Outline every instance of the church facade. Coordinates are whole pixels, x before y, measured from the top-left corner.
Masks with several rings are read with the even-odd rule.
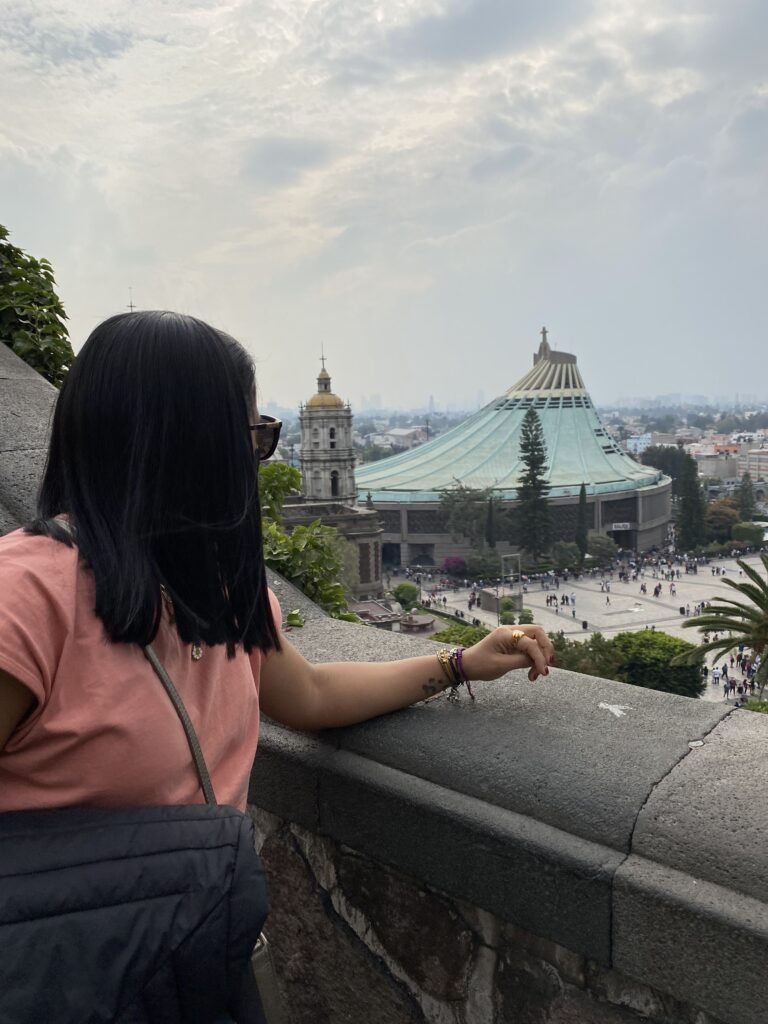
[[[446,556],[474,554],[468,542],[449,534],[440,494],[458,483],[471,488],[491,488],[504,506],[514,508],[522,466],[519,453],[523,417],[530,408],[536,409],[543,430],[548,458],[549,502],[554,540],[574,541],[579,493],[584,483],[588,500],[587,519],[589,529],[610,536],[621,548],[642,551],[665,544],[671,513],[671,480],[660,472],[632,460],[606,432],[583,382],[574,354],[551,350],[545,328],[531,370],[501,395],[452,430],[410,451],[357,469],[358,497],[368,497],[383,519],[384,560],[388,566],[441,566]],[[518,550],[513,538],[498,546],[499,553]]]

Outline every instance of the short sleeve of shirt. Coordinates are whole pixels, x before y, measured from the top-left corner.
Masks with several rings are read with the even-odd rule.
[[[72,619],[74,599],[74,579],[77,557],[76,551],[48,538],[32,536],[17,531],[0,539],[0,668],[18,680],[32,692],[40,706],[48,700]]]

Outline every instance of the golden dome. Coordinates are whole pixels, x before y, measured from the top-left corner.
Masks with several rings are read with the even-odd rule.
[[[331,392],[315,393],[307,400],[306,405],[309,408],[344,408],[343,400],[338,396]]]

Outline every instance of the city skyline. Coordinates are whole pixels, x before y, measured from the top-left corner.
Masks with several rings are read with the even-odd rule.
[[[201,316],[242,340],[256,358],[262,397],[293,406],[306,398],[322,344],[332,373],[347,375],[340,393],[354,397],[375,389],[399,406],[414,405],[425,393],[465,400],[508,387],[529,364],[543,323],[554,347],[576,354],[595,399],[604,405],[626,394],[738,393],[760,364],[768,326],[764,293],[768,111],[763,49],[768,9],[756,0],[685,0],[681,3],[573,0],[523,6],[504,0],[260,0],[206,6],[197,0],[138,1],[20,0],[3,13],[0,54],[2,220],[16,245],[52,260],[77,350],[96,322],[134,302],[141,308],[171,308]]]

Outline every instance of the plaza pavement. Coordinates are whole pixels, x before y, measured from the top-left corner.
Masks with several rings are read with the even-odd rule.
[[[701,639],[697,630],[683,628],[686,617],[680,615],[679,606],[690,605],[692,618],[696,603],[710,600],[716,595],[733,596],[733,590],[725,584],[724,579],[740,579],[735,559],[714,560],[711,565],[725,570],[726,576],[712,576],[710,565],[701,565],[697,575],[681,573],[681,579],[675,581],[676,595],[670,596],[668,582],[648,571],[635,582],[623,582],[606,574],[605,578],[610,584],[610,605],[606,603],[606,594],[600,590],[601,577],[583,577],[579,580],[561,581],[559,590],[542,590],[539,580],[528,584],[528,591],[524,596],[524,607],[531,609],[536,622],[550,632],[561,631],[572,640],[585,639],[597,631],[608,636],[619,632],[642,629],[653,625],[658,630],[694,643]],[[468,609],[469,590],[461,589],[456,593],[447,590],[447,611],[462,610],[469,621],[474,617],[491,627],[497,625],[497,615],[478,608]],[[561,607],[559,613],[546,605],[546,597],[550,593],[576,595],[575,618],[570,605]],[[705,697],[709,700],[722,700],[722,689],[709,683]],[[763,572],[758,555],[749,555],[745,561]],[[654,598],[652,591],[658,581],[663,585],[660,598]],[[645,582],[649,594],[640,594],[640,582]],[[586,630],[581,627],[584,620],[589,624]],[[513,593],[508,587],[504,592]]]

